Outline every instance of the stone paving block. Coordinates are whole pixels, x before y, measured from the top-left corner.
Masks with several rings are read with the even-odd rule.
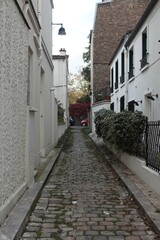
[[[146,240],[158,240],[158,237],[152,227],[142,215],[141,210],[134,200],[117,174],[91,140],[91,139],[83,134],[80,129],[76,129],[69,137],[73,144],[68,147],[64,146],[63,151],[46,182],[39,198],[29,220],[28,228],[24,234],[36,233],[39,240],[124,240]]]

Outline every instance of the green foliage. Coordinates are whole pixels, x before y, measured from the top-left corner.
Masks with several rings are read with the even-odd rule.
[[[106,121],[107,124],[105,126],[104,121],[104,119],[107,119],[111,117],[113,113],[114,115],[115,113],[113,111],[104,109],[103,109],[99,110],[99,111],[95,113],[95,118],[94,122],[96,127],[96,132],[99,137],[103,137],[104,138],[107,133],[105,133],[107,130],[107,128],[108,122]],[[106,129],[104,129],[105,127]]]
[[[137,111],[136,112],[124,111],[119,113],[115,113],[112,111],[103,109],[96,113],[95,123],[96,127],[96,132],[98,136],[103,138],[104,142],[107,142],[117,148],[122,150],[122,151],[137,155],[141,154],[143,150],[143,134],[145,130],[146,122],[146,118],[141,112]]]
[[[87,82],[90,82],[90,70],[91,72],[90,68],[90,64],[88,64],[85,68],[84,66],[81,73],[84,78]]]
[[[83,53],[83,59],[85,63],[90,63],[90,43],[89,46],[88,45],[85,49],[87,50]]]
[[[83,59],[84,63],[86,63],[88,64],[84,67],[83,68],[81,73],[84,79],[88,82],[90,82],[90,73],[91,69],[90,60],[90,45],[84,49],[86,49],[86,52],[83,53]]]
[[[85,95],[81,97],[76,100],[77,103],[85,103],[90,102],[90,96],[89,95]]]

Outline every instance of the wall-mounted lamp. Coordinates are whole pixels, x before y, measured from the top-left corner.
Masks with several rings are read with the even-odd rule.
[[[59,27],[58,35],[66,35],[66,33],[65,28],[64,28],[62,23],[52,23],[52,25],[61,25],[60,29]]]
[[[157,98],[158,98],[158,94],[154,94],[156,95],[151,95],[152,96],[148,95],[147,98],[154,101],[155,100],[154,96]]]
[[[133,101],[133,105],[134,103],[136,106],[140,106],[139,105],[140,102],[142,105],[142,100],[138,101]]]

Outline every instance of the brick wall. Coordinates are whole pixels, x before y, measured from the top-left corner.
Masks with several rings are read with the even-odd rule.
[[[111,3],[104,2],[97,5],[97,9],[95,23],[94,28],[93,51],[93,90],[94,92],[103,88],[109,85],[109,80],[110,76],[108,64],[115,50],[123,35],[129,30],[133,29],[136,24],[149,3],[149,0],[113,0]]]

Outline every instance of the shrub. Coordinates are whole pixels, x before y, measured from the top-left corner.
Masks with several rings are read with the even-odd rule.
[[[109,110],[102,111],[100,110],[97,114],[95,120],[96,128],[96,132],[99,137],[103,137],[104,142],[107,142],[117,148],[122,150],[122,151],[130,153],[136,155],[141,155],[144,150],[143,137],[146,125],[146,118],[142,113],[142,112],[137,111],[135,112],[125,111],[118,113],[114,113],[113,111]]]
[[[98,136],[99,137],[104,137],[104,131],[106,130],[102,129],[105,127],[104,120],[106,118],[108,118],[108,120],[113,113],[114,115],[114,112],[110,110],[103,109],[99,110],[99,111],[95,113],[95,119],[94,121],[96,129],[96,133]]]

